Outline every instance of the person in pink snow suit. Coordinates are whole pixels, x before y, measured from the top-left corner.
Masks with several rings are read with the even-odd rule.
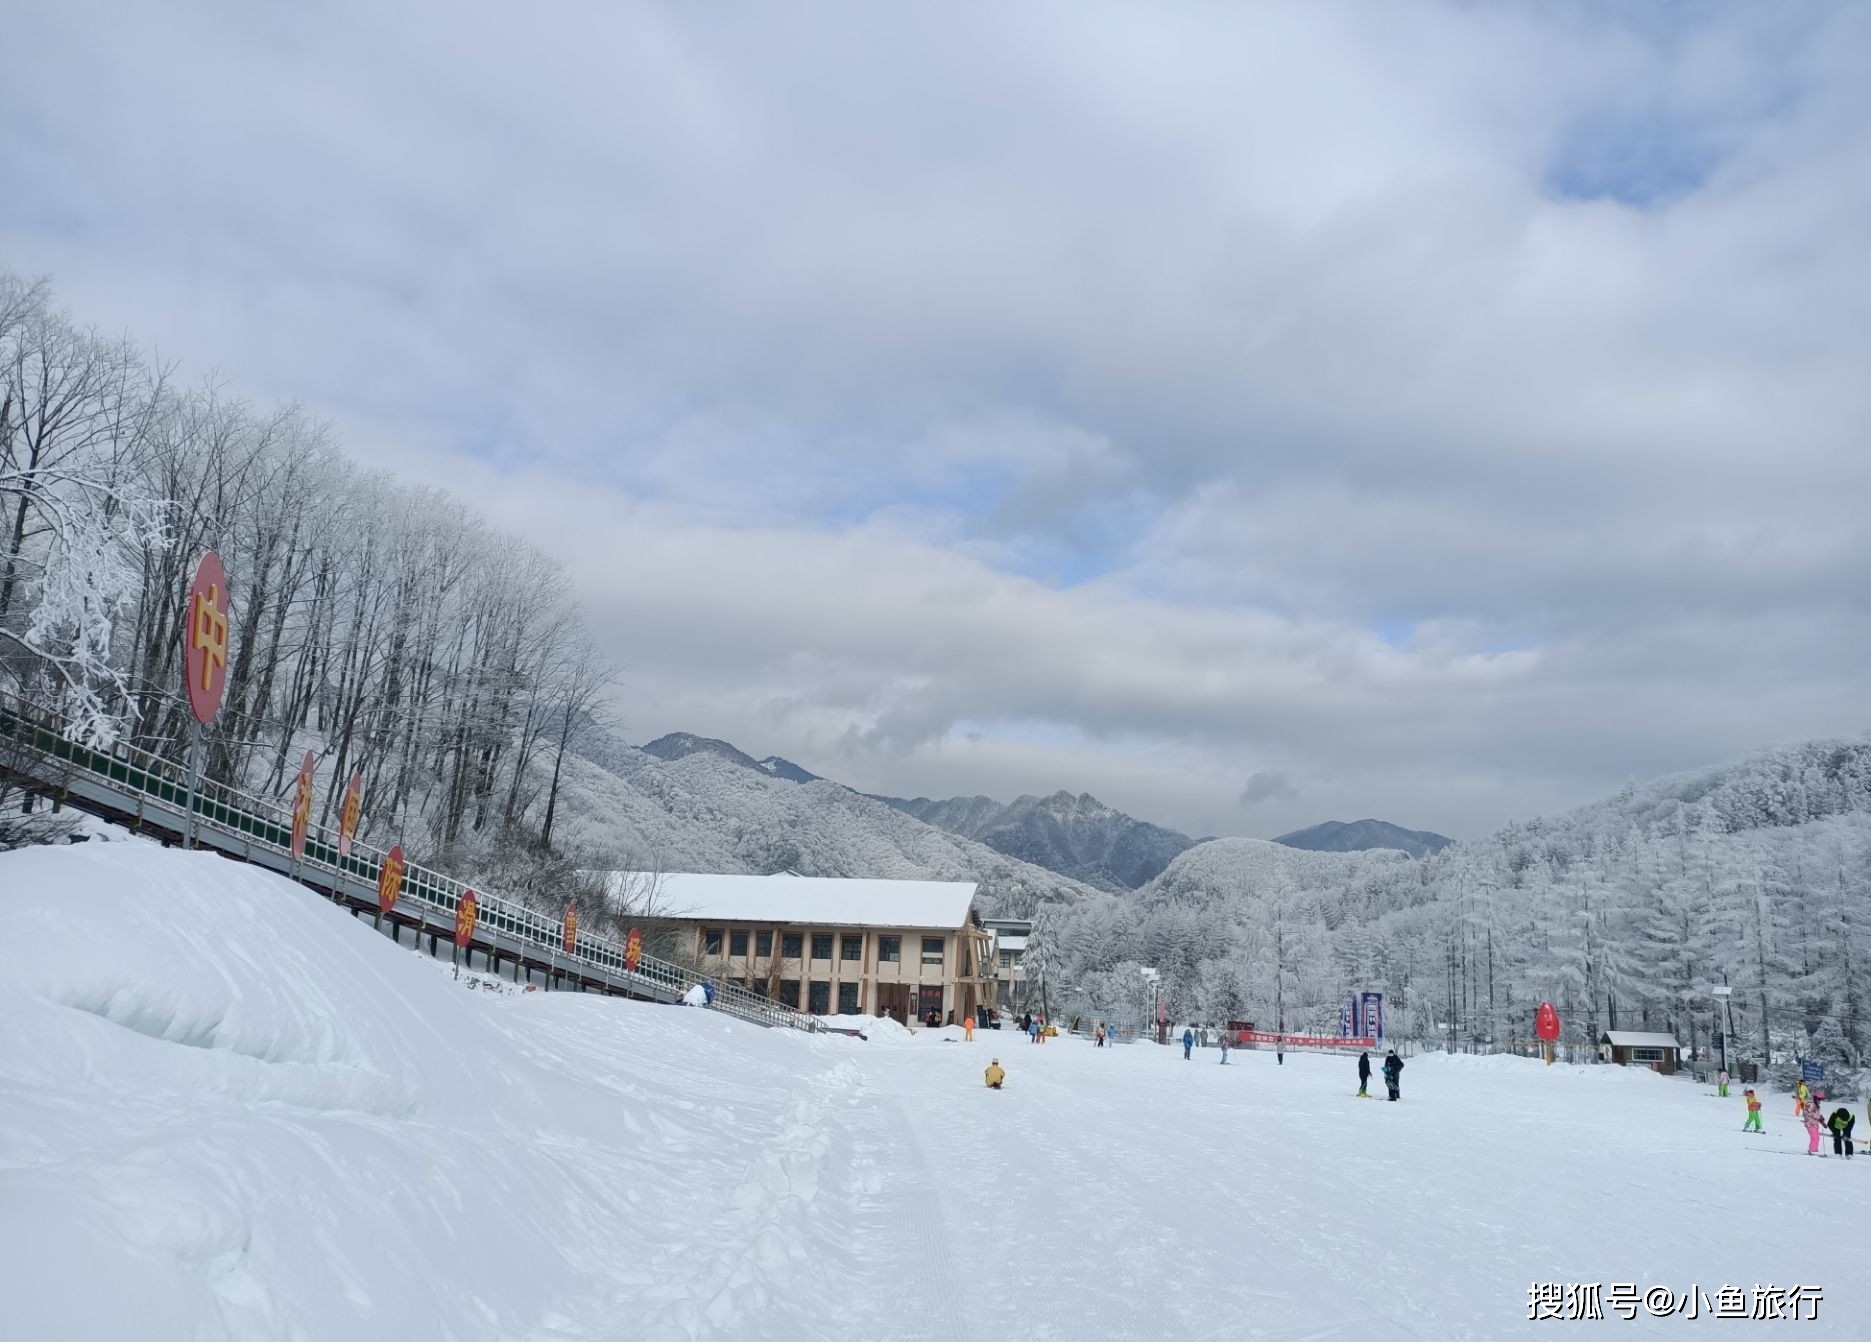
[[[1801,1118],[1807,1129],[1809,1136],[1809,1148],[1807,1154],[1823,1156],[1820,1146],[1824,1120],[1820,1107],[1823,1096],[1815,1093],[1809,1093],[1801,1114]]]

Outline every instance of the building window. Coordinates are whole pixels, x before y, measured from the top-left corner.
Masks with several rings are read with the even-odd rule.
[[[729,938],[729,952],[731,956],[742,957],[748,954],[748,931],[744,929],[739,929],[730,931]]]
[[[832,957],[832,935],[828,933],[812,935],[812,959],[816,961],[829,961]]]
[[[773,933],[769,930],[763,930],[755,933],[755,954],[760,957],[770,957],[772,953],[773,939]]]
[[[801,958],[803,947],[803,934],[796,932],[782,933],[782,955],[784,959],[796,960]]]
[[[941,966],[944,961],[944,939],[940,937],[923,937],[922,942],[922,964],[926,965]]]
[[[838,997],[839,1013],[845,1015],[855,1015],[860,1011],[859,999],[859,985],[855,983],[840,983]]]
[[[826,981],[810,981],[808,1009],[810,1013],[819,1015],[830,1014],[830,983]]]
[[[1660,1062],[1663,1058],[1663,1051],[1658,1048],[1633,1048],[1630,1055],[1634,1061],[1647,1062]]]
[[[723,933],[721,929],[704,929],[703,934],[703,954],[709,956],[718,956],[722,953]]]
[[[856,962],[861,960],[862,952],[862,935],[844,934],[841,939],[841,958],[845,961]]]
[[[783,1005],[797,1009],[800,1002],[800,985],[798,980],[781,980],[779,984],[779,1000]]]
[[[763,978],[756,978],[750,983],[750,988],[754,995],[763,999],[768,998],[768,981]]]
[[[901,936],[879,936],[877,958],[880,963],[889,962],[898,962],[901,958]]]

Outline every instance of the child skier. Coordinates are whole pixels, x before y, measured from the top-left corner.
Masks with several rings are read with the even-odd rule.
[[[1809,1093],[1806,1099],[1802,1113],[1802,1120],[1809,1134],[1809,1148],[1807,1154],[1824,1157],[1820,1145],[1824,1121],[1818,1102],[1824,1097]]]
[[[1227,1064],[1231,1045],[1230,1038],[1226,1030],[1219,1033],[1218,1042],[1221,1056],[1220,1061],[1222,1066]]]
[[[975,1013],[970,1012],[963,1015],[964,1042],[972,1042],[976,1025]]]
[[[1803,1118],[1804,1110],[1810,1096],[1810,1090],[1803,1078],[1796,1085],[1794,1093],[1796,1118]]]
[[[1743,1090],[1747,1108],[1747,1114],[1743,1130],[1764,1134],[1761,1117],[1762,1104],[1752,1087]]]
[[[1724,1067],[1718,1071],[1718,1097],[1727,1098],[1729,1093],[1729,1074]]]
[[[1833,1153],[1849,1159],[1855,1154],[1852,1136],[1855,1121],[1855,1117],[1848,1107],[1840,1106],[1831,1116],[1827,1125],[1833,1136]]]
[[[1186,1027],[1182,1038],[1185,1060],[1190,1060],[1195,1040],[1195,1036],[1192,1028]]]
[[[985,1071],[985,1084],[990,1088],[1001,1089],[1005,1078],[1005,1071],[999,1063],[998,1058],[993,1058]]]

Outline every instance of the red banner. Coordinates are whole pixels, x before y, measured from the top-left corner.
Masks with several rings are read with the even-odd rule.
[[[402,848],[399,844],[393,846],[386,855],[380,870],[378,889],[380,910],[385,913],[392,911],[400,895],[405,873],[405,860]]]
[[[1344,1048],[1368,1050],[1376,1047],[1375,1039],[1368,1037],[1317,1036],[1254,1031],[1241,1031],[1236,1034],[1236,1042],[1244,1044],[1281,1044],[1296,1048],[1305,1047]]]
[[[361,798],[363,781],[360,770],[354,772],[348,783],[342,800],[338,841],[338,850],[340,858],[349,856],[361,814]]]
[[[473,890],[466,890],[458,902],[455,917],[455,942],[458,947],[465,948],[469,946],[475,926],[478,921],[478,902]]]
[[[210,723],[218,711],[225,692],[229,653],[230,607],[226,576],[219,555],[210,550],[202,556],[189,592],[184,630],[186,687],[193,716],[203,725]]]
[[[564,916],[562,949],[569,954],[574,952],[578,921],[575,907],[568,904]]]
[[[625,966],[627,971],[634,972],[637,968],[641,956],[642,938],[641,930],[632,928],[628,934],[625,950]]]
[[[313,803],[315,759],[314,752],[308,751],[305,755],[298,775],[292,814],[290,845],[291,856],[296,861],[302,861],[308,836]]]

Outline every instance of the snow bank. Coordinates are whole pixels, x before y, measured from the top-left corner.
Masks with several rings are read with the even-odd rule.
[[[849,1157],[832,1119],[855,1086],[847,1045],[690,1012],[574,994],[467,992],[434,965],[282,878],[209,855],[95,843],[0,854],[0,903],[12,951],[0,1003],[0,1262],[6,1263],[8,1333],[29,1338],[477,1338],[617,1336],[682,1339],[760,1319],[766,1336],[802,1335],[836,1303],[842,1246],[813,1239],[813,1210]]]

